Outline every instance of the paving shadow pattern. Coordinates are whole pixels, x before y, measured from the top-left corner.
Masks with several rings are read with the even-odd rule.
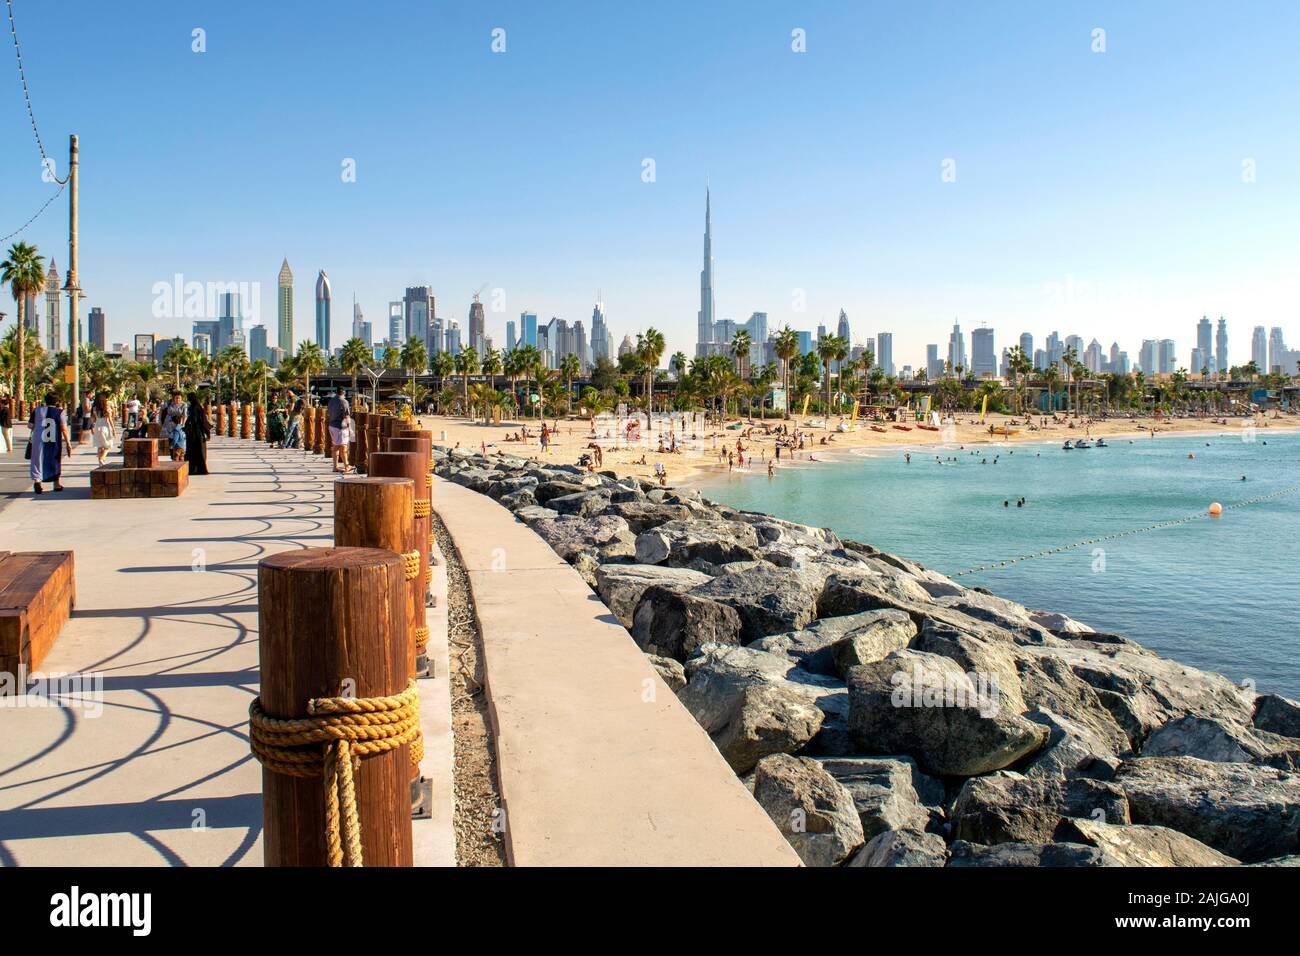
[[[0,546],[7,550],[74,550],[79,605],[41,669],[46,674],[77,674],[100,681],[102,696],[73,693],[0,702],[0,865],[261,865],[261,769],[248,753],[247,707],[258,691],[256,566],[262,556],[332,542],[332,473],[328,459],[236,439],[216,438],[209,445],[210,476],[194,477],[182,498],[92,501],[85,495],[95,455],[83,447],[65,465],[66,494],[11,495],[0,517]]]

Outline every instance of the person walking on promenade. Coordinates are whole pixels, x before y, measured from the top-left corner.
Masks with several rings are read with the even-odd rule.
[[[91,431],[92,443],[97,452],[98,464],[105,464],[107,454],[112,447],[115,436],[115,429],[106,397],[101,393],[94,398]]]
[[[286,434],[282,446],[286,449],[292,449],[300,447],[304,407],[303,399],[298,399],[294,404],[290,413]]]
[[[351,410],[348,400],[336,389],[330,395],[327,405],[327,417],[332,449],[333,467],[334,472],[341,471],[346,474],[351,470],[348,460],[349,444],[351,440]]]
[[[0,441],[3,445],[4,452],[8,454],[13,451],[12,428],[12,407],[10,398],[6,395],[0,397]]]
[[[205,475],[209,474],[206,462],[206,452],[207,442],[211,435],[211,427],[205,408],[200,402],[196,393],[191,392],[189,396],[189,406],[183,429],[185,440],[185,459],[188,464],[188,475]]]
[[[61,480],[61,470],[63,451],[71,456],[70,436],[64,412],[55,393],[50,392],[45,395],[45,404],[34,408],[29,419],[30,437],[27,453],[31,461],[30,474],[36,495],[43,493],[43,482],[52,481],[56,492],[64,489]]]
[[[79,426],[79,435],[90,435],[93,424],[93,407],[94,393],[89,392],[82,397],[78,424]]]
[[[161,434],[171,443],[171,456],[173,461],[184,460],[185,438],[183,428],[186,418],[186,408],[182,401],[182,393],[178,390],[173,392],[169,404],[160,412]]]
[[[266,434],[268,443],[275,447],[282,447],[287,433],[287,416],[288,410],[282,393],[276,393],[268,413]]]

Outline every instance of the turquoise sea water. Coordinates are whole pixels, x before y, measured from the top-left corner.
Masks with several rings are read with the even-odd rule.
[[[846,453],[837,461],[784,467],[770,480],[756,462],[751,473],[719,477],[700,485],[707,498],[818,526],[913,559],[947,574],[984,567],[957,580],[1037,608],[1064,612],[1098,630],[1127,635],[1163,655],[1300,699],[1300,455],[1300,435],[1259,428],[1249,442],[1236,427],[1200,437],[1114,439],[1110,447],[1065,452],[1058,443],[960,449],[956,446],[913,449],[910,465],[901,451]],[[1002,561],[1087,541],[1084,546],[996,567]],[[1226,506],[1222,518],[1205,516],[1210,502]],[[1178,523],[1132,534],[1121,533],[1171,521]]]

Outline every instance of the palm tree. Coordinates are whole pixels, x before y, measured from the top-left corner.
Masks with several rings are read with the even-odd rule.
[[[769,362],[759,367],[754,376],[754,382],[756,394],[760,399],[760,410],[764,408],[761,402],[766,396],[772,385],[780,377],[776,363]],[[764,409],[762,417],[766,419],[766,413]]]
[[[828,425],[831,412],[831,380],[830,371],[831,365],[838,357],[840,353],[840,341],[838,336],[827,335],[818,342],[816,352],[824,367],[826,402],[824,412]]]
[[[248,369],[248,358],[241,345],[230,345],[223,348],[219,354],[222,366],[231,376],[231,399],[238,398],[238,382],[239,374]],[[320,365],[323,369],[323,357]],[[319,355],[319,346],[316,351]]]
[[[666,347],[664,336],[655,327],[649,327],[644,334],[637,335],[636,356],[644,364],[646,410],[648,427],[653,409],[653,380],[656,369]]]
[[[480,369],[479,356],[473,347],[464,349],[455,356],[456,372],[462,376],[463,393],[465,414],[469,417],[468,383],[469,377],[478,373]]]
[[[382,359],[382,364],[385,369],[396,369],[401,367],[400,351],[396,346],[390,345],[384,348]]]
[[[789,418],[791,402],[790,397],[790,374],[791,362],[799,353],[799,346],[798,333],[787,325],[777,332],[775,340],[775,349],[777,357],[781,360],[783,377],[783,388],[786,394],[786,403],[785,418]]]
[[[452,353],[441,350],[434,354],[430,363],[431,371],[437,379],[437,387],[440,393],[445,385],[445,379],[455,371],[455,361]]]
[[[150,386],[159,374],[156,365],[152,362],[147,361],[134,364],[135,375],[140,382],[144,387],[144,401],[147,405],[150,395]]]
[[[368,366],[372,354],[363,341],[358,337],[352,337],[345,342],[340,353],[340,367],[343,371],[351,376],[353,401],[356,401],[358,374]]]
[[[684,352],[678,351],[673,356],[670,362],[676,376],[680,379],[687,374],[688,358]]]
[[[298,353],[293,362],[295,371],[304,377],[306,405],[311,406],[310,375],[322,372],[325,367],[325,356],[319,344],[310,340],[304,340],[299,346]]]
[[[748,362],[751,345],[751,339],[748,331],[740,330],[734,335],[731,345],[731,351],[736,360],[737,374],[743,379],[748,377],[746,367]]]
[[[16,350],[17,358],[17,394],[19,406],[13,410],[18,413],[26,399],[25,369],[26,365],[25,330],[27,297],[44,288],[46,279],[43,265],[44,257],[39,254],[36,247],[20,241],[11,245],[6,258],[0,265],[0,282],[8,283],[16,304],[17,336]]]
[[[572,414],[572,393],[573,381],[581,372],[581,363],[578,356],[574,353],[567,353],[562,360],[559,367],[559,372],[565,381],[568,400],[566,406],[566,414]]]
[[[254,390],[253,399],[256,403],[263,405],[266,403],[266,382],[270,369],[266,361],[259,359],[252,362],[249,368],[249,376],[256,386]]]
[[[400,355],[400,362],[401,368],[408,373],[408,384],[413,407],[415,399],[416,376],[425,370],[428,365],[429,360],[427,348],[423,340],[415,336],[411,336],[402,347]]]
[[[526,391],[528,390],[528,381],[533,378],[537,378],[540,394],[540,382],[543,363],[541,355],[535,346],[528,343],[514,350],[518,358],[519,374],[523,377]],[[541,410],[539,401],[536,407],[539,414]]]
[[[494,348],[487,348],[480,362],[480,373],[485,376],[489,388],[495,392],[495,377],[501,373],[503,365],[500,351]]]
[[[174,338],[163,360],[165,366],[173,372],[174,378],[174,389],[179,391],[181,387],[181,380],[184,370],[196,367],[200,360],[200,355],[196,350],[186,344],[183,338],[179,337]],[[90,355],[83,353],[82,363],[83,367]]]

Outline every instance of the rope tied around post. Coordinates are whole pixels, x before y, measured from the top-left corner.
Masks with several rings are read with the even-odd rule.
[[[423,518],[431,516],[431,504],[429,500],[424,498],[419,498],[414,501],[413,511],[415,519]]]
[[[259,696],[249,705],[250,745],[253,753],[266,770],[290,776],[322,778],[325,795],[325,832],[329,866],[363,866],[360,823],[357,814],[353,774],[355,761],[414,743],[420,735],[417,686],[413,680],[399,695],[365,698],[334,697],[309,699],[306,718],[275,718],[264,713]]]

